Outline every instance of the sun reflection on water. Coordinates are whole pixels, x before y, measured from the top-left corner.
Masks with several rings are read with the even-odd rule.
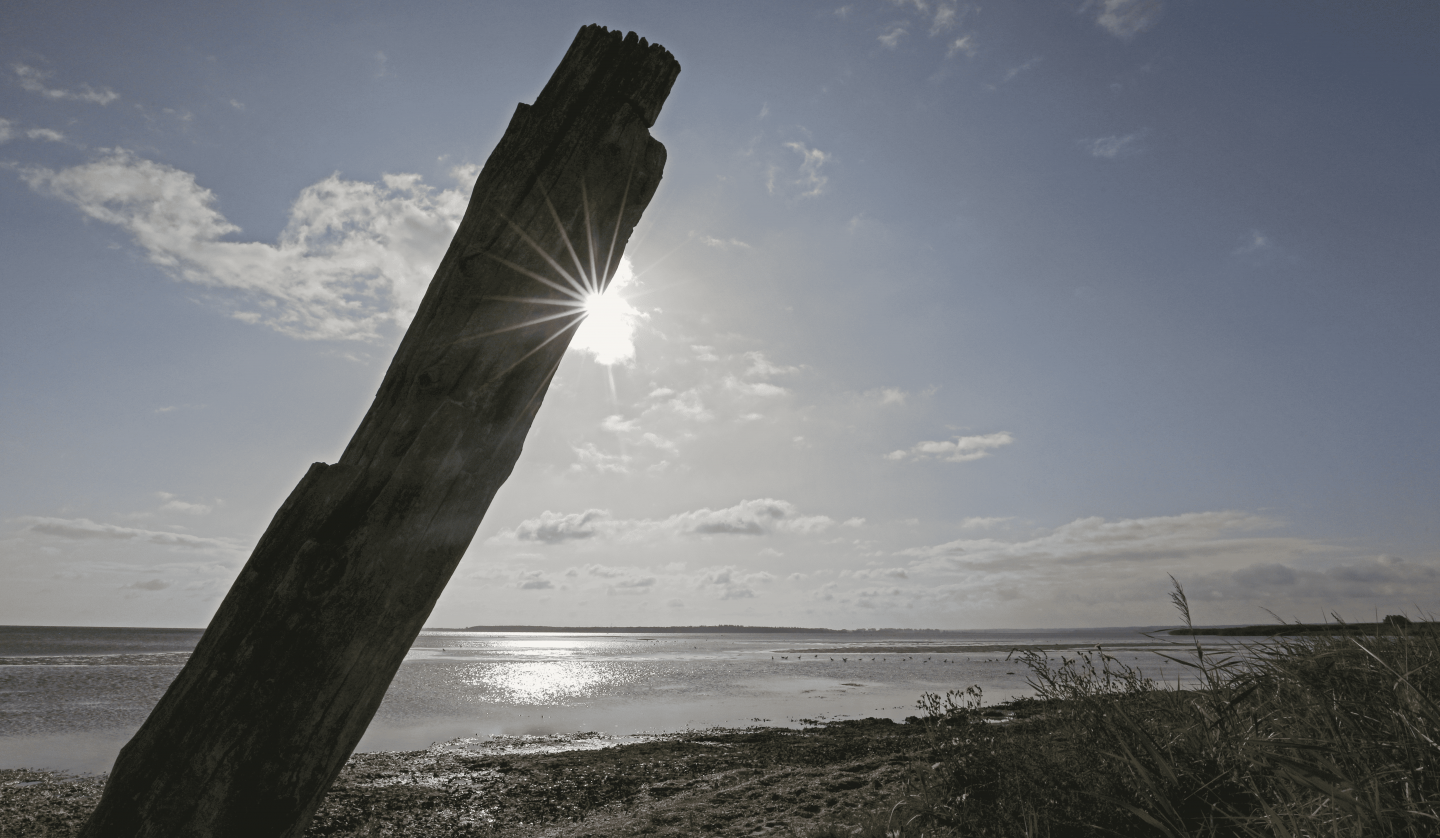
[[[546,661],[542,662],[512,662],[471,666],[461,680],[465,683],[479,687],[486,693],[503,702],[516,704],[547,705],[563,704],[571,700],[593,696],[600,688],[608,683],[624,679],[593,663],[578,661]]]

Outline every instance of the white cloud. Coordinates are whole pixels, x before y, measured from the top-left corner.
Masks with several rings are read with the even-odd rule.
[[[721,239],[706,235],[700,237],[700,242],[708,246],[718,248],[724,250],[734,248],[744,250],[751,250],[752,246],[745,242],[736,238],[725,239]]]
[[[758,535],[777,530],[807,533],[825,529],[833,522],[826,516],[800,516],[794,506],[788,502],[766,498],[739,502],[734,506],[717,510],[706,508],[673,516],[662,523],[668,528],[677,528],[683,532],[699,534],[735,534]]]
[[[930,35],[935,36],[954,27],[959,21],[959,16],[956,7],[949,3],[940,3],[936,8],[930,29]]]
[[[968,57],[973,57],[978,49],[973,40],[973,35],[967,34],[955,39],[949,46],[946,54],[946,58],[950,58],[958,54],[963,54]]]
[[[1083,145],[1091,156],[1104,159],[1116,159],[1132,156],[1140,151],[1140,142],[1144,135],[1145,131],[1141,131],[1122,136],[1111,136],[1097,139],[1081,141]]]
[[[171,532],[150,530],[97,523],[85,518],[67,519],[44,517],[28,517],[20,519],[28,524],[26,530],[39,534],[75,540],[105,540],[128,541],[183,548],[234,552],[242,549],[242,544],[235,539],[201,537]]]
[[[591,470],[602,473],[608,472],[621,474],[628,473],[631,456],[623,454],[610,454],[603,452],[593,443],[587,443],[583,446],[573,447],[578,461],[572,465],[572,470],[580,471]]]
[[[0,144],[7,142],[15,136],[15,132],[13,128],[13,123],[9,120],[0,118]]]
[[[547,590],[554,589],[555,585],[551,580],[544,578],[542,572],[538,571],[522,571],[516,582],[516,587],[522,590]]]
[[[671,391],[665,392],[670,398],[658,397],[664,399],[649,410],[665,409],[684,419],[699,422],[707,421],[713,418],[713,414],[707,409],[697,389],[692,388],[676,395]]]
[[[724,386],[729,390],[746,395],[762,397],[773,397],[788,394],[788,390],[782,387],[765,382],[745,382],[734,376],[727,376],[724,381]]]
[[[962,529],[986,529],[994,527],[1013,519],[1013,515],[1009,517],[968,517],[962,520],[960,525]]]
[[[33,140],[52,142],[65,142],[66,138],[62,132],[53,129],[41,128],[26,130],[26,137]]]
[[[603,530],[614,526],[608,510],[591,509],[581,513],[564,514],[548,511],[542,512],[538,518],[527,520],[505,534],[520,541],[536,541],[553,544],[571,540],[588,539],[601,534]]]
[[[920,442],[908,450],[897,450],[886,455],[886,459],[897,460],[910,459],[914,460],[939,459],[949,462],[965,462],[989,456],[994,449],[1013,443],[1014,439],[1010,433],[1002,431],[989,434],[959,437],[954,441],[930,441]]]
[[[696,585],[702,589],[715,589],[717,597],[722,600],[745,599],[756,597],[754,585],[770,583],[776,577],[768,572],[746,573],[733,566],[707,568],[699,574]]]
[[[1096,9],[1096,23],[1115,37],[1127,40],[1152,26],[1158,19],[1163,7],[1159,0],[1100,0],[1087,5]]]
[[[84,83],[78,91],[47,86],[45,81],[50,75],[30,66],[16,63],[12,67],[22,89],[29,92],[36,93],[52,100],[68,100],[79,101],[102,105],[107,105],[120,97],[108,88],[96,90]]]
[[[459,189],[436,191],[420,182],[419,175],[385,175],[380,184],[342,180],[337,174],[304,189],[292,205],[289,222],[276,245],[222,240],[241,231],[215,209],[215,196],[189,173],[138,157],[126,150],[114,150],[89,163],[57,171],[35,166],[21,170],[22,177],[33,190],[70,202],[89,217],[123,228],[153,261],[179,279],[210,288],[238,292],[250,304],[233,315],[300,338],[373,339],[384,324],[408,325],[467,205],[467,196]]]
[[[618,414],[607,416],[601,423],[602,428],[613,433],[621,434],[636,430],[637,424],[635,420],[626,420]]]
[[[890,568],[870,568],[853,571],[842,571],[841,578],[852,578],[861,580],[870,579],[909,579],[909,573],[905,568],[894,567]]]
[[[158,492],[157,496],[164,502],[158,509],[162,512],[178,512],[189,515],[206,515],[213,511],[215,506],[211,505],[184,501],[170,493]]]
[[[808,197],[821,195],[828,181],[828,177],[821,173],[821,167],[832,160],[832,156],[818,149],[813,149],[800,142],[789,142],[784,146],[801,154],[803,159],[800,167],[800,178],[794,182],[803,190],[800,197]]]
[[[796,366],[775,365],[767,359],[762,352],[751,351],[743,354],[743,358],[751,363],[744,375],[753,376],[765,376],[788,375],[799,372],[800,368]]]
[[[834,520],[824,515],[801,515],[794,505],[786,501],[766,498],[742,501],[731,507],[716,509],[705,508],[675,514],[663,519],[615,519],[607,510],[591,509],[581,513],[561,513],[548,511],[494,537],[495,540],[535,541],[552,544],[598,538],[614,540],[637,541],[666,537],[731,535],[765,535],[773,533],[811,534],[823,531],[834,525]]]
[[[885,34],[878,36],[879,42],[885,47],[889,49],[895,49],[898,45],[900,39],[907,34],[907,30],[901,25],[897,24],[891,26]]]
[[[1001,83],[1007,83],[1011,81],[1019,75],[1032,69],[1037,66],[1042,62],[1043,58],[1038,56],[1028,60],[1021,64],[1008,70],[1002,78]]]

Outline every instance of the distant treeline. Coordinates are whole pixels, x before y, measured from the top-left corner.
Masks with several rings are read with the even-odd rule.
[[[430,629],[475,632],[589,633],[750,633],[765,634],[788,633],[852,635],[882,633],[922,634],[939,633],[939,629],[868,629],[842,630],[819,628],[725,625],[703,626],[605,626],[571,627],[506,625],[502,626],[476,626],[460,629]]]
[[[1394,632],[1403,629],[1409,632],[1435,632],[1437,624],[1429,621],[1414,623],[1402,615],[1389,615],[1381,622],[1373,623],[1273,624],[1218,628],[1195,627],[1169,630],[1169,635],[1204,636],[1278,636],[1362,634],[1374,635],[1383,631]]]

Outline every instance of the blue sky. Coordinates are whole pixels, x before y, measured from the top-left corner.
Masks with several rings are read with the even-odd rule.
[[[1432,4],[1248,3],[1118,0],[992,4],[861,0],[851,3],[63,3],[31,4],[0,28],[0,473],[0,623],[203,626],[277,507],[312,461],[334,462],[359,421],[466,203],[473,179],[519,102],[532,102],[581,24],[632,30],[672,50],[684,69],[652,133],[669,148],[666,177],[626,252],[634,273],[609,354],[571,349],[521,456],[429,624],[720,624],[969,628],[1170,623],[1169,574],[1185,584],[1201,622],[1255,622],[1434,610],[1440,590],[1440,446],[1436,445],[1440,219],[1440,14]]]

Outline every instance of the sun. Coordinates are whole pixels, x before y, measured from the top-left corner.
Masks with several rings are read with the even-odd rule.
[[[634,282],[634,270],[628,258],[622,257],[615,273],[604,292],[587,294],[582,303],[585,316],[570,344],[571,348],[591,354],[596,362],[606,366],[630,361],[636,354],[633,339],[636,326],[645,315],[634,307],[623,294],[625,288]]]
[[[474,339],[548,322],[561,321],[553,333],[523,357],[528,357],[575,327],[569,347],[592,355],[597,363],[608,366],[632,360],[635,354],[633,339],[637,323],[648,316],[630,304],[622,292],[636,280],[632,262],[623,255],[615,262],[617,268],[607,281],[598,266],[610,264],[618,238],[625,197],[616,219],[608,251],[602,261],[591,219],[588,199],[582,182],[581,194],[585,217],[586,260],[582,258],[549,198],[544,200],[558,229],[574,270],[573,274],[563,266],[557,257],[549,253],[513,221],[506,219],[510,226],[529,247],[547,263],[557,278],[552,278],[490,252],[478,250],[475,255],[484,255],[564,295],[560,298],[495,296],[487,299],[509,302],[552,306],[563,310],[463,338]]]

